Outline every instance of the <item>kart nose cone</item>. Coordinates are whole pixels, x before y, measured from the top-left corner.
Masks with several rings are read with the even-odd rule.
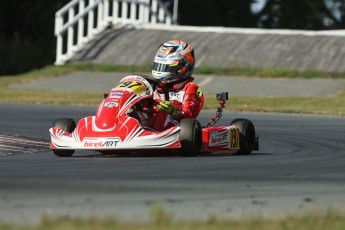
[[[96,126],[100,129],[110,129],[110,128],[114,127],[114,121],[113,117],[109,116],[108,117],[104,116],[105,117],[100,117],[96,118],[95,122]]]
[[[105,130],[106,129],[110,129],[114,127],[115,123],[115,117],[113,116],[114,112],[115,111],[102,111],[102,113],[97,114],[95,121],[97,128]]]

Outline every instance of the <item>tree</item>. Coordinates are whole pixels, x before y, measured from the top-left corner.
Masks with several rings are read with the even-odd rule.
[[[272,0],[267,0],[262,10],[256,13],[257,26],[263,28],[297,29],[314,30],[345,28],[344,24],[345,22],[345,0],[292,0],[288,1]]]
[[[345,29],[345,0],[327,0],[326,2],[321,8],[322,11],[325,12],[325,22],[329,29]]]
[[[35,68],[39,68],[45,65],[53,63],[55,56],[54,17],[55,11],[70,1],[68,0],[61,0],[57,1],[53,0],[35,0],[31,1],[13,0],[0,0],[0,75],[20,73]]]
[[[179,22],[181,25],[212,26],[266,28],[293,29],[318,30],[325,29],[345,29],[345,0],[265,0],[263,8],[257,12],[252,12],[252,5],[260,0],[185,0],[187,1],[180,0],[179,7]]]
[[[255,18],[252,12],[250,7],[254,0],[240,0],[242,1],[234,0],[190,0],[186,1],[180,1],[179,6],[179,24],[183,25],[206,26],[215,26],[238,27],[255,27]]]

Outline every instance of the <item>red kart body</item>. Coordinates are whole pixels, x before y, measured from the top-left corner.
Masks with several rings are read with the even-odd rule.
[[[178,150],[182,156],[193,156],[198,154],[202,151],[209,151],[216,152],[223,151],[233,154],[241,152],[241,145],[247,144],[241,138],[241,128],[238,123],[227,126],[201,127],[200,123],[195,119],[184,119],[180,122],[177,122],[169,115],[163,112],[155,111],[153,96],[154,88],[156,83],[148,77],[141,75],[130,75],[123,78],[117,86],[111,90],[104,100],[100,104],[95,115],[83,118],[76,125],[73,119],[65,118],[61,118],[56,121],[50,131],[51,140],[50,147],[56,155],[64,157],[72,155],[75,150],[93,150],[103,152],[111,152],[115,154],[120,151],[161,150]],[[162,127],[165,127],[167,123],[170,123],[169,128],[162,131],[155,130],[145,125],[145,119],[153,113],[161,113],[157,115],[163,117],[165,121]],[[250,121],[250,129],[255,129]],[[151,105],[147,108],[143,106]],[[250,135],[255,135],[255,131]],[[253,150],[253,145],[249,151]]]

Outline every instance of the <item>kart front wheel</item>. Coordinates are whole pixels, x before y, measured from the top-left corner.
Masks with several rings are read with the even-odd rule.
[[[53,127],[58,128],[66,132],[72,133],[76,127],[76,124],[74,120],[69,118],[59,118],[53,123]],[[54,149],[53,150],[52,148],[53,153],[58,156],[61,157],[71,157],[75,151],[75,150]]]
[[[258,150],[258,137],[256,136],[255,129],[253,124],[250,120],[241,118],[232,121],[230,125],[235,126],[239,129],[240,133],[240,149],[237,153],[237,154],[242,155],[248,155],[254,150]]]
[[[201,152],[202,140],[202,129],[199,121],[195,119],[185,119],[181,120],[180,125],[181,130],[180,131],[179,140],[181,144],[180,155],[183,156],[196,156]]]

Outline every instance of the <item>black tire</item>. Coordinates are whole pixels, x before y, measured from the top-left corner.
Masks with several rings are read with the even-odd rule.
[[[65,118],[59,118],[53,123],[53,127],[58,128],[66,132],[72,133],[76,127],[76,124],[74,120],[73,119]],[[53,150],[52,148],[53,153],[58,156],[61,157],[71,157],[75,151],[75,150],[54,149]]]
[[[239,129],[240,133],[240,150],[235,154],[242,155],[249,155],[254,149],[256,141],[256,136],[255,129],[253,124],[250,120],[241,118],[237,119],[236,119],[231,122],[231,125],[235,126]]]
[[[179,140],[181,144],[180,155],[184,157],[192,156],[196,156],[201,153],[202,141],[202,130],[201,125],[199,121],[195,119],[185,119],[181,120],[180,125],[181,130],[180,131]]]

